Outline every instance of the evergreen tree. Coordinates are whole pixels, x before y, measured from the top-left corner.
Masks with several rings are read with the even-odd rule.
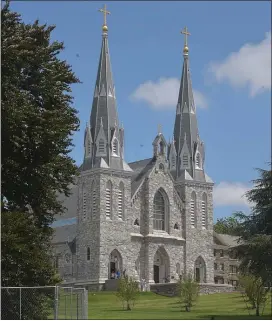
[[[251,214],[247,216],[242,213],[238,214],[243,221],[240,232],[241,240],[240,244],[237,248],[241,263],[240,268],[244,271],[260,277],[267,286],[272,286],[272,170],[263,170],[259,169],[260,178],[253,181],[255,187],[246,194],[250,202],[251,201],[253,205]]]

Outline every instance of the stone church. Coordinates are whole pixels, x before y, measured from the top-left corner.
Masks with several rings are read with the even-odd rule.
[[[185,44],[183,50],[183,66],[176,108],[172,142],[168,144],[160,129],[150,146],[150,158],[127,163],[124,148],[125,131],[118,116],[116,98],[116,89],[114,84],[109,49],[108,28],[105,22],[102,29],[102,43],[90,118],[85,130],[84,141],[84,158],[75,185],[71,187],[71,196],[63,200],[68,210],[64,217],[77,217],[76,224],[55,228],[54,245],[56,260],[56,267],[65,282],[93,289],[101,289],[114,272],[119,271],[133,277],[137,280],[145,279],[148,285],[155,283],[175,282],[182,273],[191,273],[199,283],[214,283],[214,261],[213,202],[213,182],[205,171],[205,146],[199,135],[189,64],[189,49],[187,43],[187,28],[182,31],[185,36]]]

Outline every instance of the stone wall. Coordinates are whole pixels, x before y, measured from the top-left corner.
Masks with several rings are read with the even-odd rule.
[[[200,284],[200,294],[209,294],[220,293],[233,292],[237,289],[236,288],[230,285],[215,284],[203,283],[204,284]],[[166,283],[162,284],[151,284],[150,286],[150,290],[155,293],[158,294],[168,296],[175,296],[176,294],[176,283]]]

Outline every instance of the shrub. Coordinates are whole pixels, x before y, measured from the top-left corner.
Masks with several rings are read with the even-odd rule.
[[[139,291],[138,282],[133,279],[132,277],[124,276],[119,280],[119,281],[117,293],[117,297],[121,300],[123,304],[123,309],[125,305],[126,302],[126,310],[131,310],[131,306],[134,305],[135,300]]]
[[[199,283],[195,282],[191,274],[189,274],[182,277],[181,277],[177,284],[177,295],[179,298],[179,303],[180,303],[182,307],[185,307],[186,312],[190,312],[194,302],[197,300],[199,293]]]
[[[259,316],[261,307],[264,307],[267,300],[267,295],[269,291],[269,288],[265,288],[265,287],[261,278],[253,275],[248,274],[246,275],[241,275],[239,279],[240,288],[246,297],[251,306],[252,309],[255,309],[256,313],[256,316]]]

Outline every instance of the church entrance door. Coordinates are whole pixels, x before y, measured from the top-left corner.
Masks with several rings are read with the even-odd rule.
[[[159,266],[157,265],[152,266],[154,267],[154,281],[155,283],[159,283]]]
[[[195,273],[195,281],[201,283],[205,283],[206,281],[206,266],[205,262],[201,256],[200,257],[199,256],[195,262],[194,275]]]
[[[115,264],[116,266],[115,262],[110,262],[110,276],[112,279],[112,274],[116,272],[116,269]]]
[[[169,282],[170,276],[169,277],[170,267],[170,262],[169,257],[164,247],[159,247],[154,256],[153,271],[153,279],[155,283],[164,283]]]
[[[108,279],[115,278],[115,274],[117,271],[121,274],[123,270],[122,258],[118,250],[116,250],[116,249],[112,251],[109,257],[108,274]]]

